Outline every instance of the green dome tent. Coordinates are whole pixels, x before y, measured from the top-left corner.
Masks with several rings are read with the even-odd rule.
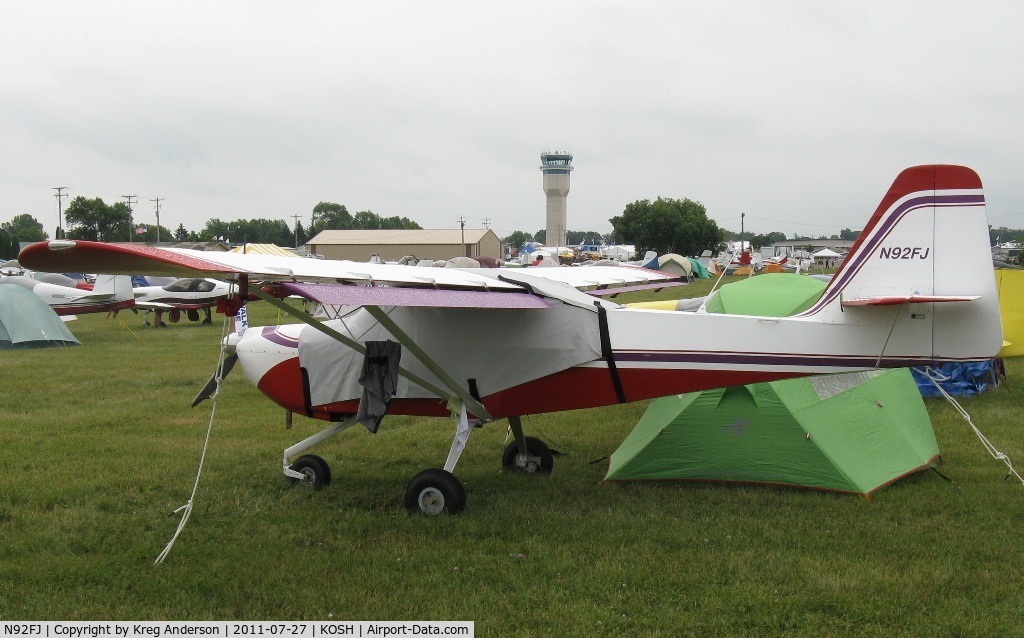
[[[64,323],[48,305],[31,291],[18,285],[0,285],[0,350],[67,346],[80,344]]]
[[[810,307],[820,296],[826,285],[824,281],[812,277],[790,273],[767,273],[744,279],[725,285],[708,299],[706,309],[708,313],[781,317],[796,314]]]
[[[661,398],[652,402],[634,430],[612,455],[605,480],[687,480],[756,483],[802,487],[866,495],[910,473],[928,468],[939,461],[939,452],[932,426],[916,383],[908,368],[803,378],[719,389]],[[725,285],[707,301],[707,312],[787,317],[811,306],[818,298],[826,283],[813,277],[788,274],[764,274]]]
[[[652,403],[634,430],[612,456],[605,480],[686,480],[755,483],[810,488],[867,495],[904,476],[937,464],[939,451],[925,406],[908,369],[899,369],[796,379],[734,387],[661,398]]]

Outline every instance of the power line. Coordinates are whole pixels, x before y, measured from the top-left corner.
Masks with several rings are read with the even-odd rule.
[[[1001,219],[1003,218],[1016,216],[1020,215],[1024,215],[1024,212],[1021,212],[1017,213],[1012,213],[1003,215],[995,216],[989,216],[989,220]]]
[[[749,215],[753,219],[757,219],[763,221],[767,221],[779,223],[808,226],[831,227],[835,227],[837,224],[826,224],[802,222],[786,220],[782,220]],[[736,219],[734,217],[726,219]]]

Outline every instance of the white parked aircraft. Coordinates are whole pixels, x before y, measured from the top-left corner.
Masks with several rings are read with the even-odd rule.
[[[114,312],[133,307],[135,303],[130,277],[123,275],[98,275],[91,290],[84,289],[45,282],[25,275],[15,275],[0,278],[0,284],[19,285],[30,290],[48,304],[60,316],[64,316],[100,312]]]
[[[164,311],[168,313],[172,322],[177,322],[183,310],[191,321],[199,321],[200,317],[199,311],[203,311],[205,316],[202,323],[211,323],[211,309],[219,300],[226,299],[236,288],[224,281],[208,278],[195,277],[178,279],[164,286],[146,286],[134,288],[135,307],[155,314],[154,326],[165,327],[162,317]]]
[[[352,309],[340,319],[322,322],[304,316],[302,324],[247,329],[228,338],[245,373],[261,392],[290,411],[336,423],[284,452],[285,475],[321,487],[332,480],[327,462],[315,455],[291,458],[358,421],[374,432],[384,413],[447,416],[451,398],[459,408],[460,423],[444,468],[422,471],[407,485],[406,506],[432,514],[459,511],[466,502],[462,485],[452,472],[468,436],[470,421],[507,418],[516,440],[506,450],[502,462],[510,470],[549,472],[553,455],[540,440],[524,436],[521,415],[600,406],[698,390],[809,375],[992,358],[1001,349],[1002,337],[981,181],[970,168],[934,164],[907,169],[898,176],[819,300],[800,315],[785,318],[669,312],[629,308],[580,292],[579,288],[658,282],[665,276],[652,271],[616,267],[452,270],[333,261],[300,260],[65,241],[35,244],[23,250],[18,260],[39,269],[131,272],[235,278],[240,287],[290,312],[297,312],[250,282],[276,282],[285,293]]]

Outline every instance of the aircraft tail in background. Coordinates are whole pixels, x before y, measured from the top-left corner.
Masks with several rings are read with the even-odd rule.
[[[101,274],[96,276],[94,286],[92,291],[94,296],[98,298],[103,296],[107,296],[113,301],[126,301],[135,299],[130,275],[107,275]]]

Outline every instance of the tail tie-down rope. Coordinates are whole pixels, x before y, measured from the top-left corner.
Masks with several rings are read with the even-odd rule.
[[[1014,475],[1024,486],[1024,479],[1015,469],[1009,457],[997,449],[974,424],[970,415],[939,383],[948,379],[929,366],[928,368],[914,368],[928,379],[969,425],[991,456],[995,459],[1003,462],[1008,468],[1007,478]]]
[[[171,515],[182,513],[182,517],[174,534],[166,546],[154,562],[154,566],[162,563],[170,552],[174,544],[190,517],[202,472],[209,443],[217,405],[221,383],[223,379],[227,346],[227,330],[233,321],[226,313],[222,325],[221,346],[214,378],[216,379],[215,388],[211,396],[211,407],[209,420],[204,443],[195,481],[189,498],[187,502],[172,512]]]

